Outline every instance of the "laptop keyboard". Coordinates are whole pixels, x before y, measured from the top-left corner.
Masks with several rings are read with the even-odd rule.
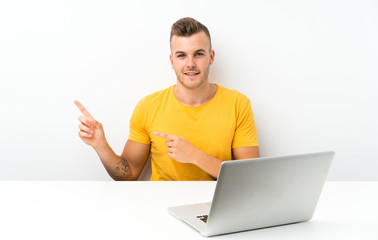
[[[196,217],[198,218],[204,222],[207,223],[208,215],[201,215]]]

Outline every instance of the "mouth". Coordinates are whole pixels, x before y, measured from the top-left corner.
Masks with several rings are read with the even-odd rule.
[[[198,73],[200,72],[185,72],[184,74],[187,76],[192,77],[200,74]]]

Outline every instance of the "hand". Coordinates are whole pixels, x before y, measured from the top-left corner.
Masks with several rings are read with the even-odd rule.
[[[78,120],[82,123],[79,126],[80,131],[79,132],[79,137],[87,144],[91,146],[96,149],[97,148],[102,146],[107,143],[102,125],[102,124],[96,121],[93,117],[79,101],[75,100],[74,102],[76,106],[80,109],[84,116],[80,116]]]
[[[168,141],[165,142],[166,146],[167,146],[168,156],[177,161],[183,163],[193,163],[195,159],[195,154],[197,153],[198,149],[195,147],[188,141],[183,137],[181,137],[165,133],[157,132],[156,131],[152,133],[155,134],[153,135],[159,136],[168,140]]]

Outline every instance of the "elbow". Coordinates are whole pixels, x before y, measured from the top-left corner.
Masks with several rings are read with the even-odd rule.
[[[128,174],[109,174],[114,181],[134,181],[138,180],[138,177],[136,176],[132,176],[134,175],[130,173]]]

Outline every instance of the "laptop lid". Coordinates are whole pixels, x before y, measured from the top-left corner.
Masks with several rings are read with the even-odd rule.
[[[335,152],[322,152],[318,153],[304,154],[287,156],[273,157],[267,157],[252,159],[223,162],[221,167],[206,226],[206,230],[201,234],[208,236],[248,230],[292,223],[306,221],[312,217],[334,156]]]

